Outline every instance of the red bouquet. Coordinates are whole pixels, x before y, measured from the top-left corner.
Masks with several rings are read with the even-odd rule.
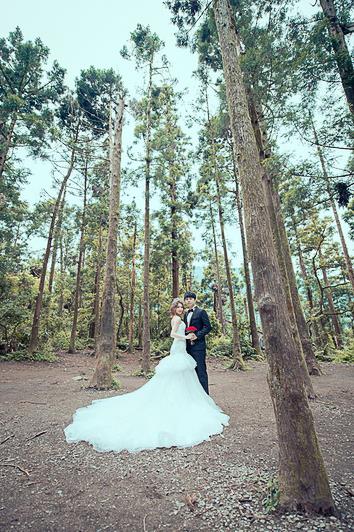
[[[189,333],[194,333],[198,331],[198,329],[194,326],[190,326],[186,328],[185,332],[188,336]],[[194,341],[192,339],[191,341],[191,345],[194,345]]]

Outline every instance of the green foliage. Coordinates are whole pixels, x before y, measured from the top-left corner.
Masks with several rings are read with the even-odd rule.
[[[354,364],[354,338],[352,335],[352,337],[348,339],[347,343],[344,349],[339,350],[335,350],[333,360],[333,362],[340,363]]]
[[[113,390],[120,390],[122,387],[121,383],[116,379],[112,378],[112,382],[111,387]]]
[[[279,503],[279,498],[280,496],[278,476],[273,476],[268,482],[266,487],[267,493],[265,497],[262,502],[264,509],[265,513],[270,513],[274,511],[277,507]]]
[[[0,355],[0,360],[5,361],[17,361],[21,362],[25,361],[44,362],[57,362],[58,358],[52,351],[48,350],[43,350],[30,354],[27,351],[23,350],[21,351],[14,351],[5,355]]]
[[[228,332],[228,336],[211,337],[208,341],[208,354],[212,356],[232,358],[232,334],[230,330]],[[249,341],[241,331],[241,349],[242,355],[244,359],[256,359],[256,351],[252,347]]]

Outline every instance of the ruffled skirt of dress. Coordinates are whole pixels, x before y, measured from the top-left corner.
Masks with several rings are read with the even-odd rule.
[[[184,350],[184,342],[174,342],[170,355],[160,361],[152,378],[140,388],[130,393],[93,401],[89,406],[77,409],[73,417],[73,422],[64,430],[67,442],[87,441],[97,450],[102,452],[127,450],[132,452],[163,447],[190,447],[209,439],[213,435],[221,433],[228,422],[229,418],[205,392],[200,384],[195,371],[196,361]]]

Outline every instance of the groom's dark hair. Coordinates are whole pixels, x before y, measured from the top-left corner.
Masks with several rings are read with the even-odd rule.
[[[191,291],[187,291],[184,295],[184,299],[188,298],[186,297],[192,298],[196,300],[197,298],[196,294],[195,293]]]

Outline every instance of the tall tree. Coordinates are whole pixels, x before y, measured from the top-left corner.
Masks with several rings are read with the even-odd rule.
[[[214,0],[213,5],[223,62],[228,104],[236,158],[244,197],[246,228],[258,302],[265,338],[270,371],[269,382],[277,423],[280,453],[280,464],[279,474],[281,506],[325,513],[333,513],[335,509],[326,472],[317,439],[312,416],[304,388],[299,354],[291,330],[291,325],[285,302],[285,295],[273,241],[271,237],[271,227],[262,187],[262,171],[256,142],[248,110],[247,96],[243,83],[239,59],[240,50],[235,23],[229,0]],[[290,435],[289,426],[294,427]]]
[[[2,102],[0,113],[0,182],[1,180],[10,154],[15,149],[25,145],[33,155],[39,155],[46,144],[46,137],[53,118],[51,104],[56,103],[63,90],[63,83],[64,71],[56,61],[50,70],[44,71],[49,55],[49,50],[38,37],[35,41],[24,41],[23,34],[18,26],[7,38],[0,38],[0,98]]]
[[[341,24],[337,12],[335,4],[333,0],[320,0],[320,4],[322,8],[326,21],[329,35],[335,58],[345,94],[351,114],[354,114],[354,70],[352,61],[345,38],[344,28],[345,30],[346,28],[345,24]]]
[[[150,301],[149,292],[150,280],[149,276],[150,260],[150,190],[152,155],[152,115],[153,93],[153,76],[162,68],[156,65],[159,53],[164,46],[164,44],[155,33],[151,32],[149,26],[145,27],[138,24],[136,30],[131,33],[131,41],[132,49],[129,53],[127,46],[123,47],[121,54],[127,59],[134,58],[136,62],[137,68],[147,72],[147,82],[141,119],[143,123],[142,131],[145,147],[145,165],[144,169],[145,179],[145,198],[144,221],[144,281],[143,304],[143,337],[142,370],[144,374],[147,374],[150,368],[150,353],[151,349],[150,328]]]
[[[112,368],[115,357],[116,336],[115,329],[115,302],[116,280],[117,241],[119,218],[120,196],[121,172],[122,135],[124,106],[125,106],[121,88],[120,79],[116,79],[116,84],[120,93],[118,103],[114,102],[117,107],[114,119],[114,130],[113,139],[110,131],[110,182],[109,217],[106,258],[104,279],[102,301],[102,309],[99,334],[97,340],[96,352],[97,362],[94,373],[91,380],[90,385],[102,389],[111,387],[112,383]],[[110,118],[112,114],[113,101],[111,105]]]

